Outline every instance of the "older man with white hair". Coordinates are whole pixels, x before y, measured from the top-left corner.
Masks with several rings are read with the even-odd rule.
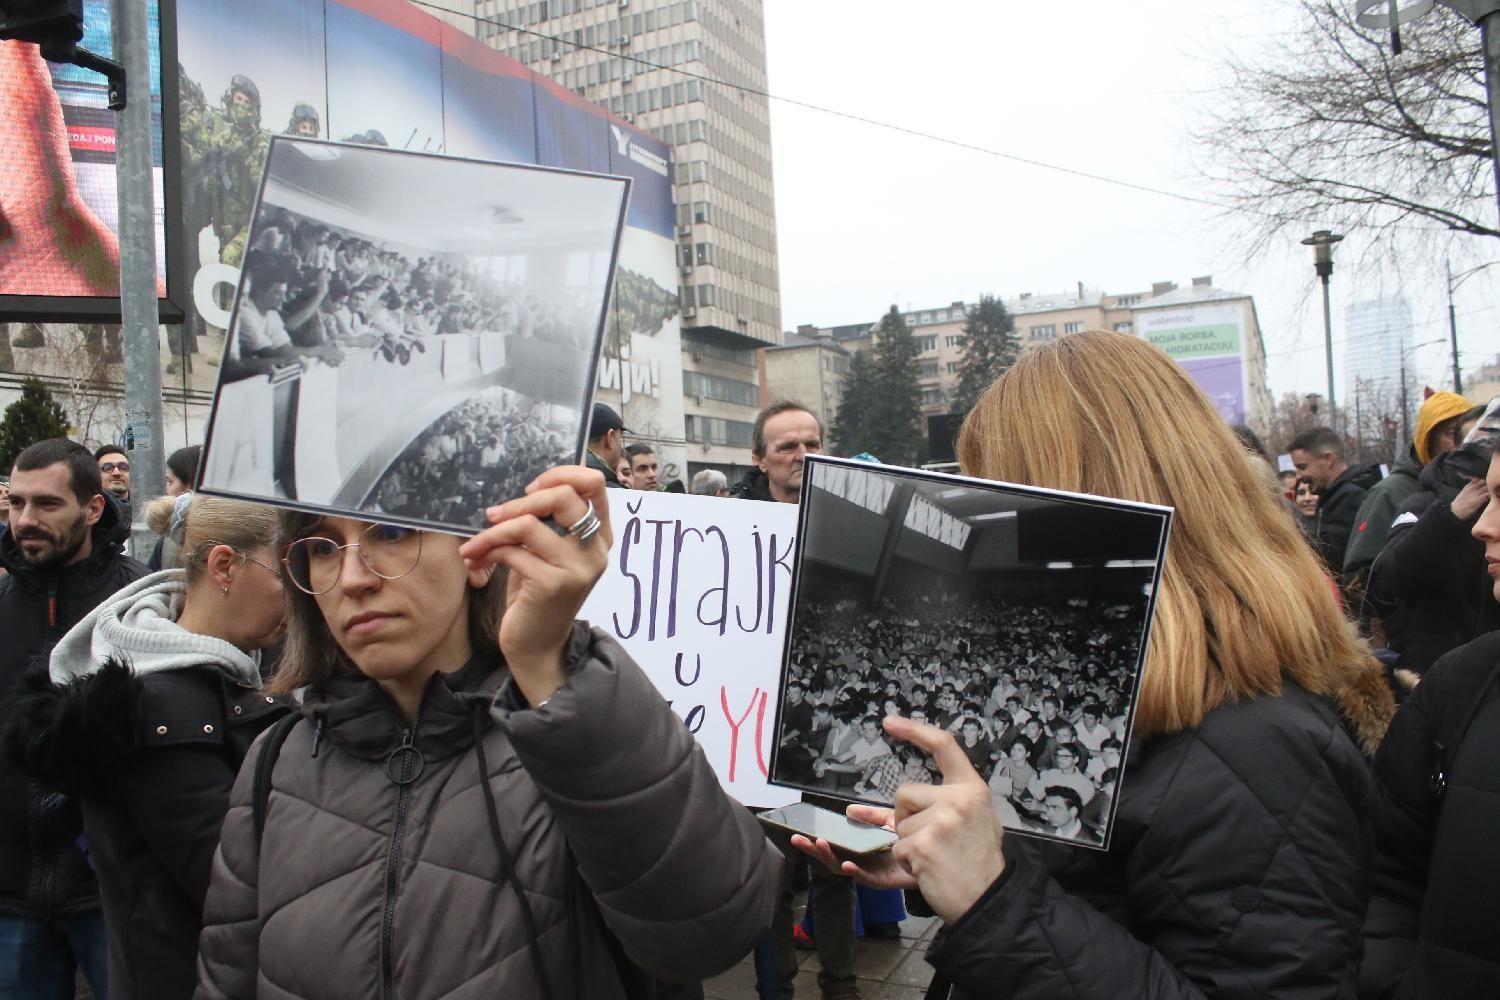
[[[691,494],[696,495],[723,497],[729,496],[728,481],[726,476],[723,472],[712,469],[704,469],[694,475],[691,482]]]

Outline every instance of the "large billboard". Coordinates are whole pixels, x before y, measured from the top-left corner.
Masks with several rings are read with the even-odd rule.
[[[683,432],[680,343],[668,146],[483,44],[470,35],[402,0],[177,0],[181,87],[185,244],[191,259],[192,309],[182,346],[195,388],[212,388],[238,270],[246,255],[252,203],[272,133],[310,136],[472,158],[556,166],[630,176],[633,186],[598,379],[600,396],[616,404],[635,436],[681,440]],[[687,467],[682,444],[659,446],[662,463]]]
[[[1232,425],[1245,424],[1249,407],[1248,373],[1244,356],[1245,308],[1243,300],[1229,303],[1194,304],[1178,307],[1136,310],[1135,319],[1137,335],[1160,347],[1181,364],[1207,394],[1226,421]]]
[[[119,316],[119,255],[116,168],[117,114],[107,107],[107,82],[101,74],[72,65],[45,62],[35,44],[0,41],[0,320],[117,321]],[[171,92],[171,74],[162,75],[164,62],[171,69],[171,34],[164,51],[158,0],[148,0],[152,163],[155,194],[157,272],[165,290],[176,292],[175,255],[165,222],[176,210],[175,190],[164,182],[174,169],[175,137],[172,118],[162,116],[162,94]],[[113,57],[111,0],[84,0],[84,49],[107,58]],[[182,313],[177,295],[161,304],[163,317],[170,320]],[[0,345],[0,353],[9,353],[10,342]]]

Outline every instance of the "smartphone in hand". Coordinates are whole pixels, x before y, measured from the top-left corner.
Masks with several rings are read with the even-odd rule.
[[[837,851],[854,856],[870,855],[890,849],[899,839],[896,833],[880,827],[853,820],[836,812],[807,803],[795,803],[788,806],[759,813],[756,817],[765,825],[803,835],[813,840],[824,839]]]

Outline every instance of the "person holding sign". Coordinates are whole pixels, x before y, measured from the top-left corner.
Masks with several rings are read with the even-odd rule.
[[[199,1000],[257,997],[269,989],[303,998],[505,996],[550,999],[644,996],[651,975],[679,983],[714,974],[734,964],[771,920],[783,863],[752,817],[725,795],[700,748],[639,668],[612,639],[573,620],[606,565],[611,533],[602,474],[569,465],[543,472],[521,497],[487,510],[489,526],[470,539],[319,514],[283,515],[284,566],[289,582],[287,647],[272,692],[303,691],[301,711],[259,740],[232,793],[206,909],[200,951]]]
[[[1162,350],[1132,336],[1100,332],[1074,335],[1028,352],[987,391],[965,422],[957,447],[964,473],[984,478],[1168,505],[1176,508],[1112,837],[1105,852],[1043,844],[1003,831],[990,792],[951,734],[901,718],[884,719],[886,734],[929,751],[941,767],[943,783],[902,785],[892,809],[850,805],[848,816],[893,829],[900,842],[874,862],[840,860],[825,841],[795,840],[796,846],[869,885],[918,889],[945,926],[926,953],[939,974],[932,996],[1021,999],[1135,997],[1236,999],[1354,997],[1372,858],[1373,784],[1366,757],[1379,743],[1394,706],[1380,666],[1338,607],[1318,560],[1246,463],[1221,460],[1238,446],[1210,400]],[[1049,828],[1072,830],[1074,803],[1044,787]]]

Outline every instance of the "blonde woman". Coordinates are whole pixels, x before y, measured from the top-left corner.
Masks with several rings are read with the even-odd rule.
[[[62,637],[51,654],[50,675],[30,677],[18,711],[7,726],[6,747],[22,757],[30,774],[48,785],[80,796],[91,863],[98,876],[108,947],[111,997],[189,1000],[195,988],[197,944],[213,858],[233,782],[253,739],[286,709],[260,692],[259,653],[281,631],[283,590],[273,544],[278,520],[272,508],[197,495],[188,503],[178,535],[183,567],[147,576],[115,593]],[[175,501],[166,497],[153,502],[147,518],[170,519]]]
[[[1210,401],[1179,366],[1158,349],[1130,336],[1102,332],[1074,335],[1027,353],[988,390],[966,421],[958,444],[962,467],[969,475],[1170,505],[1176,510],[1113,837],[1108,853],[1038,845],[1005,833],[995,820],[990,794],[950,736],[906,720],[887,720],[888,733],[934,751],[946,774],[941,786],[903,786],[892,810],[851,806],[851,816],[893,827],[902,839],[879,866],[841,868],[873,885],[918,888],[946,926],[927,954],[954,998],[1353,998],[1371,862],[1372,782],[1366,766],[1393,708],[1380,668],[1341,613],[1319,563],[1248,463]],[[803,840],[799,845],[831,864],[831,851]]]

